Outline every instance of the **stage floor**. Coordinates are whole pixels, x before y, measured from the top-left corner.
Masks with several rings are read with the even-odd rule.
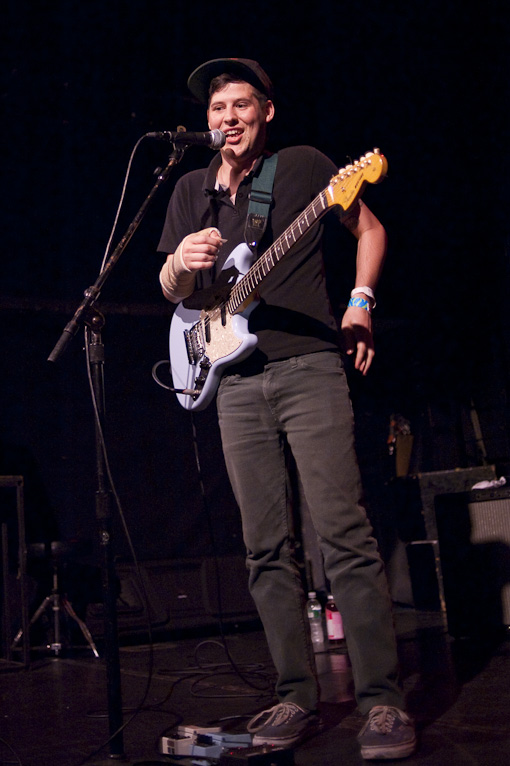
[[[122,763],[145,766],[176,761],[160,753],[160,744],[178,724],[203,727],[217,726],[226,732],[241,732],[252,714],[273,704],[274,673],[262,633],[254,627],[229,627],[224,639],[213,631],[157,638],[151,652],[148,643],[120,641],[121,699],[125,725],[121,740],[124,759],[116,759],[108,743],[108,689],[105,660],[95,658],[88,646],[65,651],[58,658],[48,650],[32,650],[29,668],[1,661],[0,744],[0,766],[71,766]],[[400,657],[409,711],[415,716],[420,739],[419,753],[403,762],[412,766],[498,766],[510,763],[510,641],[505,637],[455,640],[449,636],[440,613],[400,609],[395,614]],[[351,766],[363,764],[355,738],[363,722],[354,705],[349,661],[344,649],[334,649],[317,656],[321,687],[323,731],[294,750],[295,766]]]

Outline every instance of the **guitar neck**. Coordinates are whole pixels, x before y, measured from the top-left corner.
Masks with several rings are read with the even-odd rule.
[[[321,192],[271,246],[251,267],[247,272],[234,286],[225,307],[232,315],[252,298],[258,286],[296,242],[303,237],[314,224],[334,205],[341,205],[344,211],[348,210],[361,193],[366,183],[378,183],[385,177],[387,170],[387,159],[376,148],[342,170],[332,178],[328,187]]]
[[[280,236],[251,267],[245,275],[234,285],[227,304],[227,308],[231,314],[235,313],[255,292],[261,282],[279,262],[295,243],[299,241],[309,230],[327,211],[331,205],[324,189],[317,196],[300,215]]]

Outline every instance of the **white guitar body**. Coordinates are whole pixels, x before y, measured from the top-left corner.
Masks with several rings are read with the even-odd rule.
[[[253,299],[245,309],[232,315],[219,309],[206,310],[188,309],[180,302],[171,320],[169,342],[173,387],[198,392],[194,395],[177,393],[177,397],[181,405],[188,410],[204,410],[214,398],[223,370],[228,366],[247,357],[253,350],[257,343],[257,336],[248,332],[248,317],[258,303]],[[233,250],[224,265],[223,271],[234,267],[239,272],[238,281],[245,275],[251,266],[253,255],[248,246],[242,243]]]
[[[257,344],[257,337],[248,331],[248,317],[258,303],[255,299],[258,286],[296,242],[333,206],[338,205],[346,212],[360,195],[366,183],[378,183],[386,176],[387,159],[375,148],[331,178],[329,186],[323,190],[278,238],[265,253],[252,264],[252,253],[246,244],[241,244],[232,251],[220,274],[221,287],[230,292],[227,298],[219,296],[204,308],[185,308],[181,302],[174,313],[170,328],[170,360],[173,383],[180,404],[187,410],[203,410],[214,398],[223,370],[227,367],[249,356]]]

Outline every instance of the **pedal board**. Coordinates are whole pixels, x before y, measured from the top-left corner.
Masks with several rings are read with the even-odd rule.
[[[247,748],[251,746],[252,739],[249,733],[235,734],[223,732],[218,728],[179,726],[176,732],[160,739],[160,752],[165,755],[169,755],[178,757],[189,756],[213,759],[218,759],[225,750]]]
[[[203,764],[218,763],[218,766],[294,766],[294,756],[292,750],[270,745],[253,746],[251,734],[245,733],[236,734],[222,731],[218,728],[210,727],[179,726],[173,734],[160,739],[160,752],[164,755],[172,756],[178,759],[182,763],[188,763],[188,757],[192,764]]]

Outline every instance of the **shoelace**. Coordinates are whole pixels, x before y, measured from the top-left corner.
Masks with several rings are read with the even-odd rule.
[[[390,706],[376,706],[370,711],[368,725],[370,730],[385,734],[391,732],[394,723],[397,717],[401,718],[405,721],[407,717],[405,714]]]
[[[293,703],[280,703],[275,706],[258,714],[248,723],[247,728],[248,732],[252,733],[258,731],[264,727],[270,725],[278,725],[290,721],[296,713],[303,712],[301,708]]]

